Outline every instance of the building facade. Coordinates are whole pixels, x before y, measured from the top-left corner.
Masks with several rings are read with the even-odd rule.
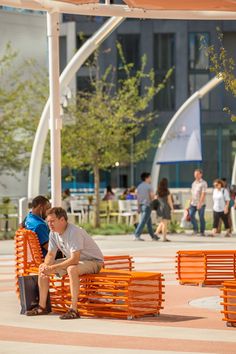
[[[169,68],[174,67],[174,71],[165,88],[155,98],[150,106],[150,110],[154,111],[157,117],[154,122],[145,127],[143,134],[145,136],[155,129],[156,148],[161,136],[168,123],[178,109],[192,93],[210,80],[209,62],[201,46],[201,37],[209,45],[214,44],[218,46],[216,28],[219,27],[224,34],[224,44],[231,56],[235,58],[236,23],[232,21],[195,21],[137,20],[133,19],[124,21],[106,40],[100,48],[99,63],[102,72],[110,65],[119,68],[120,61],[116,46],[117,41],[121,42],[127,62],[133,62],[136,70],[139,66],[143,55],[147,56],[147,70],[154,68],[157,83],[162,81]],[[217,177],[225,177],[230,181],[233,162],[236,150],[236,126],[223,111],[223,107],[230,107],[232,111],[236,111],[236,103],[234,97],[225,91],[222,83],[201,101],[201,117],[203,160],[201,164],[187,163],[179,163],[162,166],[160,176],[169,178],[171,187],[189,187],[191,182],[194,168],[199,167],[203,168],[205,177],[211,187],[213,179]],[[0,43],[0,54],[8,41],[12,42],[13,47],[18,50],[21,60],[25,58],[35,58],[43,65],[47,66],[47,52],[46,19],[45,14],[33,13],[26,11],[20,12],[2,8],[0,12],[0,28],[2,35]],[[60,38],[60,67],[62,71],[66,64],[87,38],[100,28],[106,19],[71,15],[62,15],[61,19]],[[150,171],[155,153],[154,147],[144,161],[134,164],[129,161],[123,166],[119,164],[110,171],[104,171],[101,176],[102,186],[110,184],[114,187],[126,187],[138,184],[141,171]],[[27,185],[27,172],[20,176],[20,183],[8,177],[2,177],[2,187],[0,184],[0,195],[7,195],[11,190],[11,195],[18,196],[26,195]],[[63,170],[63,187],[80,188],[93,186],[93,175],[86,171],[73,171],[74,177],[72,181],[68,181],[68,171]],[[90,73],[88,67],[83,66],[79,71],[70,87],[72,91],[89,89],[89,77]],[[42,192],[46,192],[48,184],[46,172],[42,179]]]
[[[132,20],[124,21],[119,27],[102,45],[100,52],[100,67],[104,70],[110,63],[117,68],[119,67],[119,58],[116,47],[117,40],[121,43],[127,62],[133,62],[135,69],[139,67],[142,55],[147,54],[147,69],[155,68],[156,83],[162,81],[168,69],[174,66],[174,71],[165,88],[156,96],[151,105],[150,109],[155,111],[158,117],[153,124],[148,125],[142,134],[147,134],[153,129],[157,129],[156,138],[157,143],[169,121],[177,110],[185,101],[188,97],[212,78],[209,68],[209,61],[202,47],[201,40],[204,36],[205,44],[218,46],[216,27],[220,28],[224,35],[224,45],[231,56],[235,58],[236,23],[232,21],[180,21],[158,20]],[[178,163],[170,165],[166,165],[161,168],[161,177],[168,177],[171,187],[188,187],[191,183],[194,168],[201,167],[210,186],[215,177],[226,177],[229,181],[231,177],[233,161],[236,150],[236,126],[227,114],[223,112],[223,107],[229,107],[234,111],[236,104],[234,97],[225,91],[223,83],[203,99],[201,103],[201,118],[203,159],[202,163]],[[127,162],[127,166],[112,169],[111,174],[104,173],[103,182],[114,186],[123,187],[138,183],[140,173],[145,170],[150,171],[156,149],[152,149],[145,160],[133,165]],[[66,43],[76,43],[76,51],[81,45],[81,33],[84,38],[89,38],[102,24],[104,20],[100,18],[91,18],[64,14],[62,26],[64,33],[66,28],[74,23],[74,33],[70,32],[70,36],[62,39],[65,54]],[[89,70],[86,66],[77,73],[76,86],[79,90],[89,89]],[[92,177],[87,173],[76,175],[79,182],[92,182]],[[62,68],[66,63],[65,57],[62,50],[61,55]]]

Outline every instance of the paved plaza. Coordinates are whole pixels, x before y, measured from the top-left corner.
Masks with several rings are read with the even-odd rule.
[[[228,239],[221,236],[215,238],[181,235],[171,235],[171,243],[153,242],[145,235],[146,242],[133,242],[131,235],[126,236],[99,236],[95,238],[105,255],[131,254],[135,258],[136,270],[163,272],[165,279],[165,300],[164,309],[159,317],[147,317],[133,321],[124,320],[85,318],[68,321],[61,321],[56,314],[31,318],[19,314],[20,308],[14,290],[14,241],[0,241],[0,353],[23,353],[80,353],[129,354],[138,353],[142,354],[175,353],[211,353],[232,354],[236,353],[236,328],[227,328],[222,319],[218,287],[180,286],[176,280],[175,269],[175,255],[177,250],[184,249],[236,249],[236,236]]]

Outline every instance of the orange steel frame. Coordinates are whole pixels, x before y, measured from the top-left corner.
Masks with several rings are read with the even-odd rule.
[[[164,292],[163,277],[161,273],[141,272],[133,271],[134,265],[133,258],[127,255],[120,256],[105,256],[104,263],[104,267],[99,274],[87,274],[80,277],[80,290],[78,302],[78,307],[81,314],[88,316],[99,316],[131,319],[137,317],[147,315],[158,315],[163,307],[163,296]],[[20,228],[16,233],[15,238],[16,272],[16,290],[19,295],[18,280],[19,276],[38,273],[38,267],[43,261],[42,253],[37,236],[34,232]],[[56,312],[65,312],[71,304],[70,298],[69,279],[67,275],[61,278],[54,276],[50,277],[50,295],[52,310]]]
[[[181,250],[177,252],[176,258],[177,278],[181,284],[212,285],[221,285],[223,281],[228,281],[236,279],[236,250],[195,250],[197,251],[189,250]]]
[[[227,281],[222,284],[221,292],[222,292],[221,296],[222,300],[221,305],[223,306],[223,310],[220,312],[224,314],[223,320],[227,322],[227,326],[236,327],[236,281]]]

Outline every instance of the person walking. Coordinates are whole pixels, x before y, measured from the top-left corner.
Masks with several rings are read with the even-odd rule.
[[[141,175],[141,179],[142,181],[137,188],[137,192],[138,208],[139,213],[141,213],[141,218],[139,223],[135,231],[135,235],[134,240],[137,241],[144,241],[144,239],[140,237],[142,233],[145,225],[147,225],[148,232],[151,237],[153,241],[158,241],[159,237],[154,233],[152,225],[151,216],[151,202],[154,198],[154,193],[151,186],[151,174],[147,172],[143,172]]]
[[[195,180],[192,184],[191,193],[191,198],[189,211],[191,222],[193,226],[193,234],[197,234],[198,232],[198,223],[195,216],[197,211],[198,212],[200,223],[200,230],[201,236],[205,236],[205,207],[206,207],[205,203],[207,187],[207,182],[201,177],[203,177],[203,173],[201,169],[196,169],[194,172],[194,176]]]
[[[156,230],[156,234],[159,235],[159,233],[162,233],[163,237],[163,242],[167,242],[170,241],[167,237],[167,232],[168,224],[171,219],[171,211],[174,211],[173,201],[172,196],[168,188],[168,181],[165,177],[160,182],[158,186],[157,194],[157,198],[159,202],[158,215],[158,216],[162,218]]]
[[[214,181],[213,200],[213,225],[212,236],[215,236],[218,232],[218,230],[220,219],[224,224],[226,232],[225,237],[230,237],[231,235],[229,220],[228,215],[229,211],[230,197],[228,190],[224,187],[224,183],[221,179],[217,179]]]
[[[95,274],[100,272],[104,262],[103,255],[100,249],[93,239],[88,235],[86,231],[72,224],[68,223],[68,217],[66,212],[63,208],[55,207],[47,211],[47,220],[50,230],[48,252],[44,262],[39,267],[39,276],[38,280],[39,288],[39,304],[31,310],[26,312],[26,316],[35,316],[48,314],[48,311],[46,307],[49,285],[50,275],[56,274],[62,277],[63,275],[68,274],[70,284],[71,302],[71,306],[68,311],[60,316],[60,319],[64,320],[75,319],[80,317],[77,307],[78,306],[79,284],[79,276],[85,274]],[[66,258],[55,260],[56,254],[59,248]]]

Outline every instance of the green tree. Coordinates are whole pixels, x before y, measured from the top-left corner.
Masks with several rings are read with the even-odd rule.
[[[91,92],[78,92],[76,99],[69,107],[66,115],[65,122],[62,132],[62,166],[74,169],[78,168],[83,169],[92,170],[94,174],[95,188],[95,214],[94,223],[96,227],[100,225],[99,214],[99,199],[100,171],[114,167],[115,162],[118,161],[126,166],[130,161],[130,149],[131,139],[135,138],[133,162],[135,162],[144,158],[152,145],[153,131],[145,139],[140,137],[143,127],[154,120],[155,116],[154,112],[148,112],[149,105],[154,96],[164,87],[165,82],[171,74],[172,70],[169,70],[163,83],[155,85],[155,75],[153,69],[145,74],[146,56],[142,58],[141,68],[134,73],[133,64],[126,63],[120,46],[118,44],[118,49],[122,58],[123,66],[121,69],[125,74],[124,79],[119,80],[118,87],[113,83],[114,69],[111,65],[107,70],[101,77],[97,68],[95,78],[91,77]],[[144,91],[140,95],[140,88],[144,79],[147,84],[144,88]]]
[[[223,41],[224,37],[219,27],[216,28],[218,41],[217,45],[207,46],[203,36],[201,40],[203,48],[205,48],[206,54],[209,58],[210,66],[210,71],[214,73],[218,77],[222,77],[225,87],[225,89],[229,92],[234,96],[236,96],[236,86],[235,67],[235,63],[234,58],[230,57],[225,47]],[[236,122],[236,117],[234,113],[232,113],[230,107],[224,107],[224,111],[230,115],[232,120]]]
[[[17,52],[13,50],[12,46],[8,44],[3,55],[0,58],[0,173],[6,173],[13,174],[17,171],[24,170],[29,165],[29,158],[34,136],[43,106],[48,95],[46,70],[40,67],[36,61],[28,59],[19,64],[19,56]]]

